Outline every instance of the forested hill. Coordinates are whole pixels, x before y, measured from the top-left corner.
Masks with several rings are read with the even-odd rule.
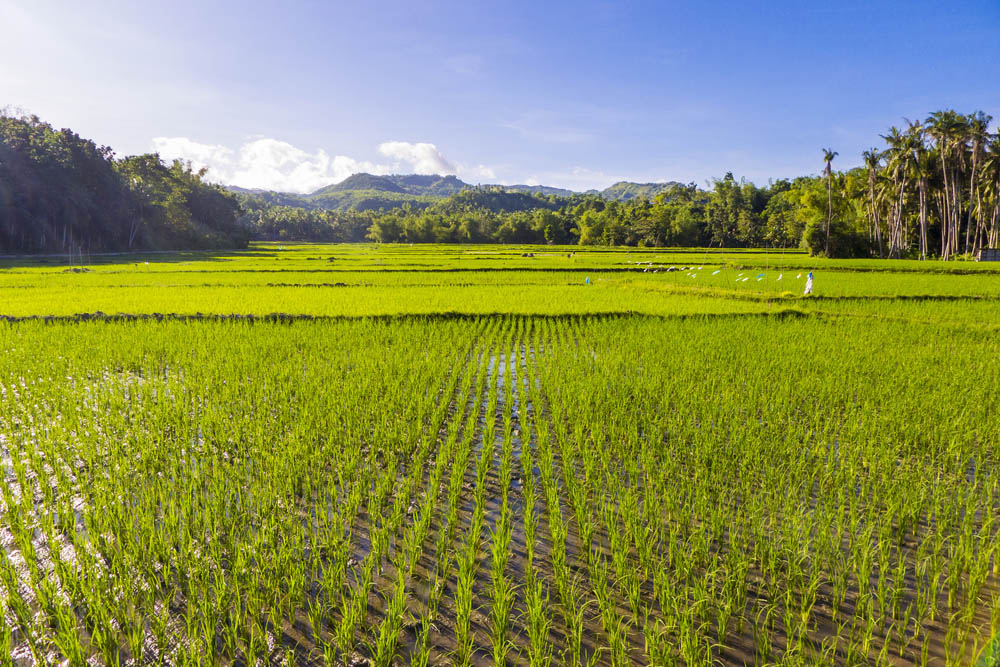
[[[669,191],[673,188],[683,184],[675,182],[653,183],[640,183],[621,181],[601,191],[591,190],[587,194],[595,194],[607,200],[628,201],[634,199],[653,199],[658,195]]]
[[[201,179],[204,174],[178,162],[168,166],[153,154],[116,158],[111,148],[98,145],[68,129],[57,130],[34,116],[15,117],[0,114],[0,254],[101,252],[135,249],[180,249],[245,247],[254,233],[241,218],[240,204],[234,195]]]
[[[626,201],[645,198],[650,200],[680,184],[675,182],[649,183],[619,182],[603,190],[590,190],[584,193],[562,188],[540,185],[471,185],[451,175],[376,175],[357,172],[341,182],[327,186],[308,194],[299,194],[261,190],[250,190],[228,185],[231,191],[252,196],[272,205],[343,211],[351,210],[360,211],[397,208],[407,204],[412,208],[423,209],[459,193],[473,191],[490,192],[491,210],[522,210],[523,197],[511,197],[512,206],[498,205],[497,192],[519,195],[536,195],[570,198],[591,195],[610,201]]]

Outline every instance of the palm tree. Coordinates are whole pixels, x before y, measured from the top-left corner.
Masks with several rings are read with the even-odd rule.
[[[932,112],[926,121],[928,135],[935,139],[941,164],[944,191],[941,199],[943,204],[941,231],[942,241],[942,259],[948,259],[953,252],[957,252],[961,215],[960,211],[961,205],[958,194],[958,174],[964,154],[964,134],[967,128],[966,117],[952,110]]]
[[[873,231],[879,252],[879,257],[882,258],[883,254],[881,231],[880,223],[876,206],[876,193],[875,189],[876,177],[882,157],[876,148],[873,148],[869,151],[864,151],[863,154],[864,163],[868,170],[868,192],[869,200],[868,204],[869,222],[869,242]]]
[[[968,124],[968,136],[971,141],[971,169],[969,187],[969,199],[968,214],[965,243],[965,251],[970,252],[970,236],[972,231],[973,203],[973,195],[976,195],[977,207],[980,211],[977,220],[975,235],[971,251],[976,252],[982,224],[981,205],[981,198],[980,189],[976,187],[976,174],[979,163],[984,156],[984,148],[989,138],[988,127],[993,117],[985,114],[981,110],[967,116]]]
[[[998,241],[998,218],[1000,218],[1000,135],[992,135],[988,144],[980,178],[983,194],[986,202],[991,203],[991,217],[988,229],[984,229],[985,247],[996,248]],[[981,204],[979,216],[985,218],[985,211]]]
[[[829,258],[829,249],[830,231],[832,216],[832,171],[831,166],[832,160],[839,154],[831,149],[822,149],[824,154],[825,167],[824,172],[827,181],[828,199],[828,216],[826,228],[826,243],[825,254]]]
[[[902,144],[900,148],[906,174],[916,181],[918,193],[920,230],[920,243],[921,259],[926,259],[928,252],[928,206],[927,201],[929,181],[934,172],[934,156],[927,149],[925,141],[925,129],[920,121],[907,121],[909,126],[902,138]]]
[[[883,194],[888,203],[888,218],[889,246],[888,253],[890,257],[899,257],[904,244],[903,214],[910,157],[908,146],[909,137],[893,125],[887,135],[881,135],[889,147],[885,150],[886,170],[889,178],[885,184],[885,190]]]

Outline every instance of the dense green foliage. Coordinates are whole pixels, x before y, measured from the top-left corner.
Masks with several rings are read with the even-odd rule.
[[[818,259],[801,252],[474,245],[254,245],[248,251],[133,254],[75,267],[56,257],[4,260],[0,268],[0,315],[42,318],[0,320],[0,664],[317,665],[845,665],[970,665],[1000,626],[1000,431],[994,361],[1000,353],[1000,267],[988,264]],[[815,274],[816,292],[801,298],[804,271]]]
[[[251,190],[229,185],[230,190],[250,197],[258,203],[307,208],[322,208],[343,211],[351,210],[360,211],[394,208],[409,204],[411,208],[419,210],[450,196],[471,191],[497,193],[519,193],[572,199],[582,194],[567,189],[540,185],[470,185],[452,176],[426,175],[377,175],[357,173],[340,182],[307,194],[298,194],[261,190]],[[640,183],[619,182],[603,190],[590,190],[585,193],[602,199],[624,201],[636,198],[650,198],[679,184],[673,183]],[[499,211],[523,210],[515,204],[494,205],[490,210]],[[523,201],[514,197],[513,202]]]
[[[166,167],[155,154],[116,159],[110,148],[99,146],[67,129],[56,130],[36,117],[16,117],[0,114],[0,253],[83,253],[133,249],[245,247],[252,231],[240,220],[240,208],[235,196],[202,180],[202,175],[179,162]]]
[[[675,182],[657,183],[639,183],[620,181],[601,191],[589,191],[588,194],[599,194],[602,198],[610,200],[627,201],[633,199],[644,199],[653,200],[658,194],[669,192],[674,186],[683,185]]]
[[[116,159],[111,150],[35,119],[0,116],[0,252],[21,253],[244,246],[247,240],[407,243],[535,243],[656,247],[799,248],[830,257],[968,257],[1000,243],[1000,138],[987,130],[990,116],[941,111],[901,131],[893,127],[884,138],[888,148],[864,152],[865,166],[838,173],[833,167],[836,151],[823,149],[822,174],[772,182],[763,188],[727,174],[703,190],[694,185],[618,183],[600,192],[576,193],[538,186],[469,186],[453,176],[378,176],[362,173],[308,195],[232,189],[235,195],[203,181],[204,174],[178,162],[166,167],[155,154]]]
[[[289,240],[352,240],[341,233],[343,228],[357,229],[359,219],[367,221],[368,238],[383,243],[403,242],[414,243],[544,243],[592,245],[664,246],[781,247],[815,247],[812,236],[823,229],[827,205],[825,187],[820,179],[805,177],[792,182],[780,181],[763,188],[728,175],[715,181],[710,191],[699,190],[695,185],[672,185],[650,200],[639,196],[622,202],[593,195],[575,195],[570,198],[510,191],[500,186],[469,189],[433,203],[337,211],[269,205],[263,197],[244,195],[243,204],[251,212],[260,239]],[[833,254],[852,256],[868,254],[863,232],[841,220],[834,226]],[[838,198],[838,211],[847,209]]]
[[[986,130],[991,118],[980,112],[968,115],[945,111],[932,113],[924,123],[912,123],[904,133],[892,127],[885,138],[887,149],[866,151],[863,166],[839,173],[831,167],[837,151],[823,149],[822,175],[780,180],[762,188],[729,175],[713,181],[707,192],[692,185],[618,183],[603,191],[567,196],[533,194],[492,186],[459,191],[442,201],[413,200],[409,206],[392,206],[389,199],[361,197],[354,212],[384,208],[368,214],[371,239],[381,242],[437,242],[566,243],[647,246],[802,247],[814,254],[843,257],[973,256],[983,247],[997,248],[1000,232],[1000,138]],[[257,206],[259,238],[310,240],[341,237],[297,235],[294,229],[282,234],[278,213]],[[395,198],[411,197],[396,186]],[[339,196],[367,192],[342,189]]]
[[[393,175],[379,176],[363,173],[359,173],[351,176],[341,182],[321,189],[308,196],[313,199],[321,198],[324,194],[329,193],[350,190],[377,190],[418,195],[449,196],[470,187],[454,176],[420,175],[416,174],[406,175]]]

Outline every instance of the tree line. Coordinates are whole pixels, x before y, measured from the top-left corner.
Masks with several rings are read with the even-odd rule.
[[[245,247],[254,234],[236,197],[218,186],[204,182],[204,173],[178,161],[166,166],[155,153],[117,159],[112,149],[82,138],[68,128],[58,130],[36,117],[0,113],[0,250],[1,254],[101,252],[106,251]]]
[[[946,109],[882,134],[885,146],[862,153],[862,166],[841,171],[832,168],[839,153],[827,147],[817,157],[818,174],[773,181],[762,187],[727,173],[701,189],[694,184],[675,184],[652,198],[610,201],[593,194],[566,197],[506,191],[501,187],[467,189],[428,205],[409,205],[376,210],[337,210],[288,205],[254,192],[232,193],[204,181],[204,173],[178,161],[166,166],[155,154],[116,159],[111,150],[30,117],[0,116],[0,252],[66,252],[73,247],[94,250],[218,247],[242,247],[250,239],[292,241],[446,243],[538,243],[600,245],[754,247],[804,248],[813,254],[840,257],[969,257],[985,247],[997,248],[1000,211],[1000,136],[989,129],[992,118],[981,111],[966,115]]]
[[[708,191],[691,184],[673,186],[651,199],[639,198],[624,202],[588,195],[564,197],[507,193],[498,188],[464,191],[428,207],[403,206],[385,210],[345,211],[322,210],[268,204],[250,194],[240,199],[260,240],[349,242],[369,240],[382,243],[517,243],[650,246],[795,247],[801,245],[820,253],[826,252],[827,189],[822,179],[814,177],[780,180],[762,188],[729,174],[713,181]],[[867,247],[863,232],[858,231],[842,216],[833,220],[831,252],[841,255],[866,254]],[[832,197],[837,214],[845,214],[843,196]],[[511,199],[511,210],[504,204]]]
[[[762,188],[728,173],[702,189],[692,184],[674,186],[650,200],[607,201],[595,195],[560,197],[507,192],[497,189],[464,191],[428,207],[400,207],[387,210],[339,213],[257,205],[247,198],[259,237],[275,239],[396,242],[559,243],[602,245],[759,247],[801,247],[817,255],[844,257],[941,257],[972,256],[984,247],[997,248],[1000,216],[1000,135],[988,131],[992,118],[980,111],[968,115],[949,110],[930,113],[924,121],[908,121],[905,129],[891,127],[882,137],[886,145],[863,152],[861,166],[839,172],[832,167],[838,152],[822,148],[819,175],[777,180]]]

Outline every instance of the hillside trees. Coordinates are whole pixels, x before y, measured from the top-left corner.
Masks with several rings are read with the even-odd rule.
[[[165,166],[155,154],[116,159],[112,149],[94,143],[67,129],[57,130],[35,116],[16,116],[0,112],[0,253],[64,253],[114,251],[137,249],[167,249],[246,246],[253,230],[241,221],[239,204],[233,195],[203,180],[204,172],[196,172],[182,163]]]

